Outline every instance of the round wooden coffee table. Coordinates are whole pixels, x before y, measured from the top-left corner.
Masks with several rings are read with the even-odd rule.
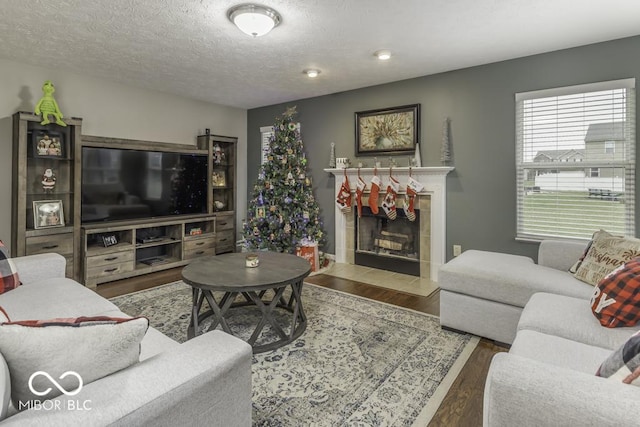
[[[293,255],[273,252],[255,252],[259,259],[259,267],[251,268],[245,266],[246,257],[250,253],[232,253],[196,259],[183,269],[182,274],[183,280],[193,288],[192,312],[188,333],[189,338],[194,337],[202,321],[209,317],[213,317],[213,321],[208,330],[214,330],[219,324],[225,332],[234,335],[226,319],[230,309],[243,306],[254,305],[259,308],[262,316],[248,341],[253,348],[254,354],[272,350],[292,342],[304,332],[307,322],[303,307],[301,295],[304,278],[309,275],[311,268],[307,260]],[[268,323],[277,335],[277,340],[257,345],[255,344],[263,329]],[[274,315],[278,309],[283,309],[290,313],[289,331],[286,333],[281,323]],[[205,298],[211,308],[200,314]],[[288,287],[291,291],[287,299],[284,293]],[[216,298],[214,291],[223,295]],[[244,300],[236,301],[239,296]]]

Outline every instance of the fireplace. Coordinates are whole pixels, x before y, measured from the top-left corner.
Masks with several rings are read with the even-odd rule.
[[[410,175],[425,186],[418,196],[416,210],[420,210],[420,240],[419,259],[420,277],[430,279],[437,283],[439,267],[445,263],[446,225],[446,175],[455,168],[449,167],[422,167],[418,168],[394,167],[391,174],[403,185]],[[356,242],[355,230],[356,226],[355,219],[357,215],[350,213],[345,215],[336,205],[335,210],[335,260],[339,263],[355,264]],[[355,185],[359,174],[367,184],[367,190],[370,189],[370,181],[376,171],[372,168],[350,168],[346,171],[351,184],[352,192],[355,201]],[[341,169],[325,169],[325,171],[331,173],[335,176],[334,189],[334,196],[338,194],[345,171]],[[377,173],[383,180],[382,189],[386,188],[387,178],[386,170],[379,168]],[[404,198],[404,192],[401,185],[397,200]],[[368,195],[366,190],[363,199],[363,205],[367,207]],[[382,268],[379,264],[374,268]]]
[[[375,215],[367,205],[362,210],[362,216],[358,218],[357,211],[355,219],[355,249],[354,260],[355,264],[416,276],[420,276],[420,210],[416,210],[416,221],[409,221],[402,209],[397,209],[397,219],[390,220],[382,210]]]

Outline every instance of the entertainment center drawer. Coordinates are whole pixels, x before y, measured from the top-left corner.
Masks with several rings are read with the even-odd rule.
[[[134,270],[134,261],[130,259],[130,261],[107,265],[92,267],[87,266],[87,278],[90,279],[99,278],[115,274],[132,271]]]
[[[227,245],[233,245],[234,243],[234,232],[233,230],[229,230],[227,231],[217,231],[216,234],[216,246]]]
[[[184,243],[184,247],[185,253],[192,250],[201,249],[205,249],[215,247],[216,243],[216,237],[206,237],[208,238],[194,239],[185,239],[183,245]]]
[[[73,233],[63,233],[63,234],[29,237],[26,238],[26,255],[31,255],[52,252],[58,253],[62,255],[71,255],[74,253],[73,246]]]
[[[127,251],[116,252],[112,253],[99,255],[89,256],[86,259],[86,265],[88,269],[112,264],[117,263],[129,262],[134,260],[134,253],[132,249]]]
[[[212,256],[216,254],[216,250],[215,247],[210,247],[208,248],[197,248],[189,250],[190,251],[185,250],[184,255],[184,259],[186,260],[204,256]]]
[[[217,233],[218,232],[224,230],[229,230],[234,228],[234,221],[233,217],[229,217],[225,216],[223,217],[216,217],[216,224],[215,228]]]
[[[234,252],[235,252],[235,245],[233,244],[225,244],[227,245],[222,245],[216,246],[215,251],[216,255],[225,253]]]

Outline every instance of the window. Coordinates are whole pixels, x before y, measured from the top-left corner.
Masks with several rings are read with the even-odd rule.
[[[605,141],[604,145],[605,153],[606,154],[615,154],[615,141]]]
[[[273,126],[266,126],[260,128],[261,136],[261,164],[265,163],[267,159],[267,155],[270,147],[270,140],[274,135]]]
[[[261,137],[261,165],[265,163],[267,160],[268,153],[270,149],[271,138],[275,137],[275,133],[273,127],[274,126],[266,126],[260,127]],[[299,121],[296,125],[298,132],[301,128]]]
[[[527,240],[540,240],[544,238],[566,238],[589,239],[594,231],[602,228],[615,234],[635,236],[635,79],[620,80],[516,94],[516,158],[517,180],[517,238]],[[533,187],[540,188],[540,192],[527,191]]]

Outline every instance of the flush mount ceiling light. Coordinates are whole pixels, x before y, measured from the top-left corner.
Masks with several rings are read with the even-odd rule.
[[[320,74],[320,70],[314,69],[307,69],[302,72],[305,74],[310,78],[314,78],[318,76]]]
[[[252,4],[244,4],[235,6],[228,10],[227,17],[243,32],[254,37],[265,35],[281,22],[281,16],[277,11],[260,5]]]
[[[374,53],[374,54],[379,60],[383,60],[384,61],[390,59],[391,55],[391,52],[388,50],[379,50]]]

